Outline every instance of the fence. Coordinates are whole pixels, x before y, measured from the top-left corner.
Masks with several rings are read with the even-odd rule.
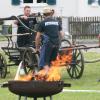
[[[72,34],[73,39],[90,39],[97,38],[97,37],[100,32],[100,17],[69,17],[68,20],[68,30],[70,34]]]

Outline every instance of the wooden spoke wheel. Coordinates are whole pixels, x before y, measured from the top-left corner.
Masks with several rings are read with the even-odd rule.
[[[81,50],[75,49],[76,50],[72,50],[72,61],[69,65],[70,67],[71,68],[67,69],[68,73],[71,78],[78,79],[82,77],[84,69],[84,58],[82,53]]]
[[[69,40],[63,39],[62,41],[61,39],[60,48],[64,48],[72,46],[71,45],[71,44]]]
[[[1,78],[5,78],[7,73],[7,65],[6,60],[2,54],[0,52],[0,76]]]
[[[30,47],[28,49],[27,47],[23,55],[23,63],[24,69],[27,75],[29,72],[30,71],[38,71],[39,67],[38,69],[38,64],[39,58],[37,53],[36,53],[34,48]]]
[[[67,49],[71,47],[71,44],[69,40],[64,39],[62,40],[61,41],[59,51],[60,56],[61,55],[65,52],[67,52],[67,50]],[[66,50],[62,50],[65,49],[66,49]]]

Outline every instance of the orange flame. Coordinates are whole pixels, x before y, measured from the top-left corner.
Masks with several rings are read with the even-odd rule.
[[[28,81],[32,79],[33,76],[34,76],[35,81],[36,80],[52,81],[57,81],[61,80],[60,70],[58,69],[62,68],[59,66],[63,66],[66,65],[66,66],[71,63],[72,59],[72,49],[68,48],[68,49],[69,50],[64,50],[63,49],[62,54],[58,54],[57,58],[56,59],[56,60],[51,62],[51,66],[48,73],[46,73],[46,71],[44,69],[39,71],[37,75],[34,75],[33,74],[32,72],[27,75],[21,76],[19,76],[18,80],[24,81]],[[66,52],[66,51],[67,51],[67,55]]]
[[[59,54],[56,59],[56,60],[51,62],[51,68],[49,70],[48,74],[46,73],[44,69],[39,71],[37,75],[35,76],[35,80],[39,80],[52,81],[58,81],[62,78],[61,77],[59,70],[60,66],[69,65],[67,64],[71,63],[72,59],[72,51],[73,50],[69,49],[67,55],[66,52],[62,52],[64,53],[61,55]],[[47,75],[46,76],[46,74],[47,74]]]
[[[33,75],[34,74],[30,73],[27,75],[19,75],[18,80],[25,81],[30,81],[32,79]]]
[[[60,71],[59,73],[59,68],[57,66],[56,68],[52,66],[49,71],[47,75],[46,74],[45,70],[44,69],[38,72],[39,73],[35,76],[35,80],[39,80],[52,81],[59,81],[61,78]]]
[[[68,48],[67,53],[66,55],[66,50],[64,50],[63,49],[62,54],[59,54],[56,59],[56,60],[51,62],[53,66],[62,66],[68,64],[70,64],[72,60],[72,49]]]

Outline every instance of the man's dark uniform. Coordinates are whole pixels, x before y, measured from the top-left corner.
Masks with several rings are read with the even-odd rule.
[[[50,62],[56,59],[57,53],[58,53],[59,43],[59,31],[63,30],[62,29],[58,21],[55,19],[51,17],[46,18],[44,21],[43,20],[40,24],[38,30],[40,32],[44,34],[42,34],[43,38],[43,43],[40,53],[40,61],[39,66],[42,67],[46,65],[50,65]]]
[[[19,22],[18,23],[18,29],[17,34],[31,33],[34,33],[31,35],[27,35],[19,36],[17,37],[17,41],[18,47],[20,47],[32,45],[32,41],[36,40],[35,39],[35,34],[36,33],[32,32],[26,28]],[[19,17],[22,16],[21,14],[20,16],[18,16],[23,23],[28,27],[32,29],[33,29],[35,24],[37,24],[36,18],[29,18],[26,20]]]

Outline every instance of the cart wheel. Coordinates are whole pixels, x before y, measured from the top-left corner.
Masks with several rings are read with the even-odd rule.
[[[6,60],[2,54],[0,52],[0,74],[1,78],[5,78],[7,73],[7,65]]]
[[[62,40],[61,41],[60,48],[64,48],[72,46],[71,45],[71,44],[69,40],[64,39]]]
[[[67,69],[68,73],[71,78],[77,79],[81,78],[84,70],[84,58],[82,53],[81,50],[76,49],[72,51],[72,61],[69,65],[70,67],[71,68]]]
[[[39,59],[38,54],[35,53],[35,49],[31,47],[30,47],[26,49],[23,56],[23,64],[26,75],[27,73],[28,75],[29,71],[38,71],[39,67],[38,69],[38,63]]]

